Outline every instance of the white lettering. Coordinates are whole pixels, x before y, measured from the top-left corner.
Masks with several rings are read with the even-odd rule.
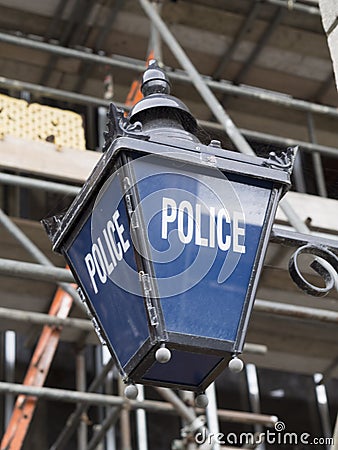
[[[200,204],[196,204],[196,224],[195,243],[196,245],[208,247],[208,239],[206,238],[202,238],[201,235],[201,206]]]
[[[103,259],[97,244],[93,244],[92,249],[92,253],[97,273],[98,273],[101,283],[105,284],[107,280],[107,274],[105,270]]]
[[[129,240],[125,241],[123,237],[124,227],[123,225],[118,223],[118,219],[120,216],[119,212],[117,209],[113,215],[113,219],[119,239],[122,245],[123,251],[124,253],[129,249],[130,245]]]
[[[100,235],[92,245],[90,253],[87,253],[84,260],[95,295],[100,291],[97,284],[97,277],[102,284],[106,283],[109,275],[113,272],[119,261],[123,260],[123,255],[130,247],[130,242],[123,234],[125,231],[124,225],[118,221],[120,215],[117,209],[112,216],[112,220],[108,220],[102,231],[102,239]]]
[[[107,230],[110,242],[112,246],[116,257],[118,261],[121,261],[123,257],[123,253],[122,250],[121,245],[119,242],[116,244],[114,235],[115,229],[113,222],[109,221],[107,223]]]
[[[106,229],[103,229],[103,233],[105,240],[109,253],[110,257],[112,261],[113,268],[112,271],[116,266],[116,260],[115,255],[113,251],[112,245],[114,244],[115,246],[115,242],[113,243],[109,237]],[[109,223],[111,223],[113,225],[110,220],[107,224],[107,228],[109,227]]]
[[[193,227],[194,223],[193,214],[193,209],[191,205],[188,201],[182,201],[179,206],[178,211],[178,231],[179,237],[182,243],[190,243],[192,239],[193,233]],[[185,209],[187,212],[187,233],[185,236],[184,231],[184,213]]]
[[[231,238],[230,235],[226,235],[225,241],[223,241],[223,217],[227,223],[230,223],[230,218],[229,214],[226,209],[223,208],[218,211],[217,218],[217,239],[219,248],[223,251],[227,251],[230,247],[231,242]]]
[[[85,262],[90,279],[94,289],[94,292],[97,293],[98,291],[98,289],[95,281],[94,276],[96,272],[94,262],[91,253],[88,253],[85,257]]]
[[[239,236],[241,236],[245,237],[245,230],[244,217],[242,213],[235,211],[234,210],[233,217],[233,251],[236,252],[241,253],[245,253],[246,249],[244,245],[239,244]],[[242,226],[240,226],[239,221],[243,222],[242,223]]]
[[[168,223],[172,223],[176,220],[177,212],[177,207],[176,202],[172,199],[164,197],[163,196],[162,203],[162,232],[161,236],[163,240],[168,238]],[[170,214],[169,215],[168,208],[170,212]]]
[[[162,239],[168,239],[168,224],[177,222],[176,230],[178,234],[179,239],[183,244],[187,244],[193,241],[198,246],[215,248],[216,244],[221,251],[228,251],[232,245],[232,250],[237,253],[245,253],[246,249],[244,244],[245,234],[245,225],[243,213],[238,211],[229,212],[226,208],[221,208],[217,212],[215,206],[205,207],[203,211],[201,204],[197,203],[193,205],[188,200],[182,200],[178,205],[174,199],[163,197],[162,202],[162,214],[161,235]],[[229,231],[226,231],[228,227]]]
[[[108,262],[106,254],[103,247],[102,242],[100,238],[97,239],[97,240],[100,251],[104,262],[107,275],[110,275],[114,269],[114,268],[113,264]]]
[[[209,238],[209,246],[212,248],[216,247],[215,246],[215,209],[214,207],[210,207],[209,210],[209,231],[210,229]]]

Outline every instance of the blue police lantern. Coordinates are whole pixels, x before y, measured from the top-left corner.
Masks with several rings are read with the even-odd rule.
[[[89,310],[101,341],[107,345],[126,384],[138,383],[178,388],[202,392],[230,362],[230,368],[238,372],[243,364],[236,356],[242,352],[247,327],[277,205],[280,198],[289,187],[294,154],[292,148],[278,156],[272,154],[269,159],[246,156],[222,149],[217,140],[203,146],[196,136],[196,121],[182,102],[169,95],[169,84],[165,75],[154,63],[145,71],[142,88],[144,97],[131,111],[127,118],[113,105],[109,108],[105,152],[66,214],[52,224],[47,221],[46,226],[53,242],[53,250],[63,253],[81,289],[82,297]]]

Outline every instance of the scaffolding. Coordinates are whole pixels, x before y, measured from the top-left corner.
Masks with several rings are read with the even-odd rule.
[[[319,16],[318,6],[300,2],[289,2],[281,0],[267,0],[263,2],[253,2],[250,12],[233,41],[221,58],[212,78],[201,75],[151,2],[147,0],[140,0],[139,4],[183,69],[166,68],[171,80],[194,86],[218,122],[200,119],[199,124],[209,130],[225,133],[237,150],[246,154],[255,154],[251,143],[256,141],[283,146],[300,145],[300,153],[309,153],[312,158],[318,193],[322,199],[316,199],[324,216],[320,218],[319,232],[310,221],[306,223],[292,195],[281,205],[285,216],[274,229],[271,239],[272,255],[269,260],[280,264],[281,260],[288,259],[290,252],[285,252],[284,245],[296,247],[307,242],[320,243],[338,255],[337,229],[325,225],[327,209],[337,207],[333,199],[327,199],[326,182],[322,165],[322,157],[338,158],[338,148],[317,143],[313,115],[338,121],[337,108],[241,84],[243,80],[287,12]],[[18,395],[36,399],[47,399],[75,404],[75,409],[65,422],[65,426],[49,449],[54,450],[65,448],[71,437],[76,431],[79,450],[102,448],[113,450],[117,449],[114,431],[119,423],[121,449],[132,449],[131,426],[131,411],[136,411],[137,450],[148,450],[146,413],[151,412],[179,416],[182,428],[171,448],[182,449],[207,448],[217,450],[222,448],[216,440],[198,447],[192,436],[199,430],[206,429],[215,435],[219,432],[219,423],[226,422],[251,425],[257,433],[264,427],[274,428],[278,420],[272,410],[271,415],[260,414],[259,389],[255,367],[247,369],[246,376],[252,409],[248,412],[220,409],[217,405],[217,391],[213,384],[207,392],[210,403],[206,411],[193,407],[190,393],[177,394],[168,389],[155,388],[162,401],[146,399],[142,388],[136,401],[123,398],[120,380],[113,395],[111,385],[117,377],[112,361],[105,355],[101,355],[101,367],[88,387],[86,381],[86,363],[82,349],[89,344],[98,344],[90,320],[84,318],[82,302],[73,286],[74,279],[68,270],[55,266],[38,247],[4,211],[0,209],[0,226],[29,254],[30,261],[0,257],[0,277],[33,280],[59,286],[74,300],[80,317],[59,317],[27,309],[0,307],[0,321],[28,326],[45,326],[65,332],[76,332],[77,351],[76,360],[76,390],[26,385],[22,383],[14,383],[11,376],[0,382],[0,392],[4,395],[7,420],[10,413],[14,396]],[[76,152],[64,153],[64,161],[58,169],[47,173],[42,169],[29,170],[23,161],[14,166],[12,160],[1,157],[13,144],[13,140],[4,136],[0,146],[0,185],[19,189],[35,190],[73,197],[77,194],[89,171],[100,155],[96,153],[90,154],[81,173],[73,170],[62,176],[62,164],[69,165]],[[219,94],[257,101],[290,111],[300,111],[306,119],[309,141],[293,139],[254,130],[238,128],[219,100]],[[301,294],[294,294],[300,301],[294,304],[281,295],[284,300],[267,297],[275,292],[269,283],[262,291],[265,297],[255,300],[255,311],[258,317],[290,318],[300,324],[336,326],[338,322],[337,296],[334,292],[320,309],[312,303],[308,307]],[[114,55],[110,56],[68,47],[61,41],[57,44],[37,39],[0,32],[0,42],[29,49],[40,50],[51,56],[66,57],[85,62],[91,67],[96,64],[138,73],[142,73],[145,67],[141,60]],[[219,79],[223,69],[229,61],[259,14],[262,3],[278,7],[272,20],[263,33],[237,75],[234,83]],[[107,107],[108,102],[100,98],[51,87],[42,82],[38,84],[0,77],[0,86],[15,92],[24,91],[49,98],[95,107]],[[325,351],[326,367],[322,367],[321,386],[337,369],[336,355],[330,353],[335,343],[330,343]],[[101,421],[88,440],[88,424],[85,419],[87,410],[93,405],[102,407]],[[256,356],[258,364],[270,351],[269,344],[247,342],[243,354]],[[327,400],[320,414],[327,435],[330,431]],[[123,3],[116,1],[109,20],[115,19]],[[316,95],[317,100],[329,88],[326,80]],[[59,21],[66,3],[61,0],[55,21]],[[55,148],[45,146],[52,165]],[[18,449],[3,442],[0,450]],[[108,29],[107,25],[98,39],[103,41]],[[21,150],[28,142],[14,142]],[[9,367],[8,348],[5,353],[5,364]],[[118,106],[128,109],[124,104],[116,102]],[[34,147],[29,142],[34,160]],[[47,80],[49,75],[46,71],[43,78]],[[337,279],[337,274],[326,266]]]

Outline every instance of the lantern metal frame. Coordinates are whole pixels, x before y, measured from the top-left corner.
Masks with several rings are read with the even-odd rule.
[[[209,146],[187,140],[174,141],[162,136],[154,138],[143,133],[141,124],[136,124],[130,132],[124,128],[124,135],[115,138],[101,158],[89,178],[63,218],[54,219],[54,226],[49,224],[49,233],[53,243],[53,250],[60,252],[64,255],[81,289],[82,298],[86,304],[94,321],[94,326],[102,342],[107,344],[118,368],[125,381],[191,390],[202,392],[224,369],[232,356],[242,352],[245,336],[266,249],[268,244],[276,209],[280,198],[290,186],[290,176],[294,155],[292,151],[284,153],[282,159],[272,155],[269,159],[247,156],[222,149],[213,144]],[[126,164],[131,158],[145,155],[153,155],[167,161],[178,161],[201,170],[217,169],[226,174],[238,174],[261,180],[271,181],[273,185],[266,215],[267,219],[264,224],[258,247],[235,341],[228,342],[213,338],[191,336],[166,330],[161,308],[161,301],[157,295],[151,296],[150,301],[159,320],[156,325],[151,325],[151,318],[148,313],[149,337],[142,346],[125,365],[121,364],[107,336],[104,326],[97,317],[89,296],[84,287],[76,268],[69,257],[68,251],[82,226],[90,215],[96,198],[102,187],[111,174],[121,167],[129,172],[124,174],[131,178],[130,165]],[[199,384],[189,384],[158,381],[146,378],[145,374],[154,362],[156,350],[166,342],[170,350],[209,355],[219,358]],[[143,260],[140,272],[152,273],[152,262]],[[145,241],[146,230],[140,226],[138,240]],[[133,198],[137,198],[137,185],[133,184]],[[129,221],[132,220],[133,209],[129,206]],[[143,293],[147,290],[143,284]],[[152,292],[157,288],[152,285]],[[147,309],[145,296],[144,295],[145,307]],[[125,204],[127,210],[129,205]]]

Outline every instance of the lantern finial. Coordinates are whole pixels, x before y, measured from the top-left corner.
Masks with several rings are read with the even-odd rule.
[[[144,72],[143,77],[143,82],[141,88],[142,93],[144,97],[153,94],[170,94],[170,84],[168,79],[165,73],[159,66],[156,60],[151,60],[148,69]]]

